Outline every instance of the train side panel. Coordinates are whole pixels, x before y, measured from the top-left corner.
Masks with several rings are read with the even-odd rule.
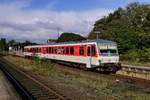
[[[67,46],[68,45],[62,46],[51,46],[49,45],[38,48],[40,47],[37,48],[41,50],[36,50],[36,52],[31,50],[30,52],[25,52],[24,54],[27,56],[38,56],[40,58],[44,58],[56,60],[66,61],[71,62],[85,64],[87,68],[92,68],[99,65],[98,58],[98,52],[96,47],[96,43],[94,43],[89,45],[92,45],[94,49],[94,55],[88,54],[88,49],[87,49],[89,44],[75,45]],[[71,48],[73,48],[73,54],[71,54]],[[60,49],[64,48],[64,52],[60,50]],[[65,49],[69,48],[68,49],[68,50]],[[91,65],[88,65],[89,64]]]
[[[41,45],[25,47],[26,49],[24,53],[24,55],[29,56],[36,56],[40,58],[44,58],[49,59],[62,61],[75,63],[84,64],[85,64],[87,68],[94,68],[102,70],[111,70],[115,69],[116,70],[118,66],[117,64],[119,63],[119,57],[116,44],[112,42],[108,41],[100,40],[102,41],[82,43],[64,44],[48,45]]]

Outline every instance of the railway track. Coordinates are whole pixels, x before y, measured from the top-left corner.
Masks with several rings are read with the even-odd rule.
[[[22,97],[22,99],[27,100],[36,100],[34,99],[39,100],[66,100],[65,96],[63,96],[58,93],[51,88],[47,86],[41,82],[32,77],[24,72],[20,70],[15,67],[1,57],[0,60],[0,69],[6,74],[8,78],[16,88],[19,93]]]
[[[68,70],[73,73],[76,74],[82,73],[85,74],[90,75],[90,77],[97,79],[101,77],[104,77],[109,79],[112,80],[117,81],[115,82],[121,81],[125,83],[130,83],[142,85],[145,87],[149,86],[147,87],[149,87],[150,81],[145,79],[135,77],[129,76],[118,74],[114,74],[100,73],[99,71],[91,70],[84,70],[81,68],[74,67],[63,65],[65,64],[55,63],[60,66],[61,70]]]
[[[131,84],[140,86],[141,87],[145,87],[143,88],[149,87],[150,81],[143,79],[133,77],[121,75],[111,74],[107,75],[109,74],[100,74],[99,72],[91,71],[85,71],[78,68],[70,67],[65,65],[61,65],[56,63],[55,64],[59,65],[55,67],[57,67],[61,70],[65,70],[63,71],[67,70],[72,73],[75,74],[80,74],[78,73],[82,74],[86,74],[90,77],[96,79],[98,79],[102,77],[107,78],[111,80],[115,80],[114,81],[118,82],[122,82]],[[117,80],[119,80],[119,81],[115,81]]]

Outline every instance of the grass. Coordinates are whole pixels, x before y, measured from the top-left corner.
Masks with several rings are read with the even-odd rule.
[[[150,100],[150,87],[144,88],[131,83],[127,83],[121,82],[118,83],[113,80],[109,79],[105,77],[101,77],[99,76],[96,78],[91,77],[91,75],[80,73],[75,74],[70,71],[66,70],[61,70],[61,69],[57,67],[57,65],[52,63],[48,61],[47,63],[43,62],[43,61],[36,58],[32,58],[31,60],[9,56],[5,57],[5,59],[7,59],[12,62],[27,70],[29,70],[34,73],[37,74],[51,78],[54,80],[57,80],[60,85],[60,82],[64,86],[72,88],[75,90],[79,91],[84,94],[85,93],[86,95],[96,97],[93,99],[102,100]]]

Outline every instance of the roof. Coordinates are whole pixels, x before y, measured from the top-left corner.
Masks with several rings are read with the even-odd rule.
[[[67,44],[80,43],[85,43],[92,42],[103,43],[116,44],[115,42],[109,40],[99,39],[93,39],[95,40],[91,40],[79,41],[73,41],[65,42],[53,43],[49,43],[47,44],[53,45],[58,44],[56,45],[61,44]]]
[[[96,40],[92,40],[78,41],[73,41],[67,42],[63,42],[55,43],[57,42],[53,43],[47,43],[47,45],[58,45],[69,44],[67,45],[71,44],[82,43],[92,43],[90,42],[94,43],[107,44],[117,44],[114,42],[109,40],[99,39],[94,39]],[[32,48],[33,47],[42,46],[47,46],[45,45],[32,45]],[[30,45],[25,47],[31,47]]]

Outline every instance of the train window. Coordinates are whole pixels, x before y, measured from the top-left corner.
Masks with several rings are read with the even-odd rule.
[[[70,55],[73,55],[74,53],[74,47],[70,47]]]
[[[66,54],[69,54],[69,49],[70,48],[66,47]]]
[[[36,48],[36,52],[38,53],[38,48]]]
[[[38,52],[41,52],[41,48],[38,48]]]
[[[115,50],[111,49],[106,49],[108,50],[100,50],[101,55],[104,56],[116,56],[117,55],[117,51],[114,49]]]
[[[93,44],[92,46],[92,56],[95,56],[96,54],[95,46]]]
[[[89,57],[91,54],[90,55],[91,51],[91,47],[89,46],[88,45],[87,54]]]
[[[54,54],[54,48],[52,46],[52,54]]]
[[[32,52],[34,52],[34,48],[32,48]]]
[[[55,49],[55,54],[57,54],[57,46]]]
[[[65,50],[63,46],[61,49],[62,54],[65,54]]]
[[[46,53],[49,53],[49,48],[47,47],[46,49]]]
[[[80,46],[79,53],[80,55],[84,55],[84,47],[82,46]]]
[[[61,48],[58,48],[57,50],[58,54],[61,54]]]
[[[49,53],[51,53],[51,47],[49,47]]]

